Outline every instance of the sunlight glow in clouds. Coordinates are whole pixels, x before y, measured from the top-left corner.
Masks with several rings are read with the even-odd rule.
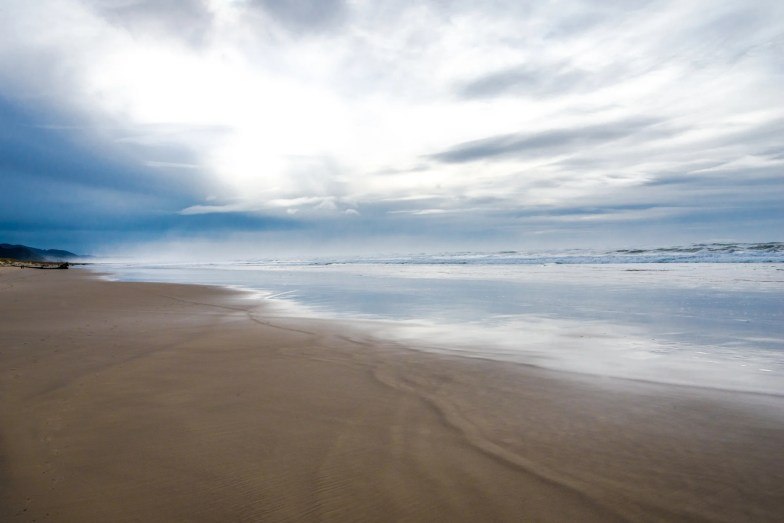
[[[157,2],[142,0],[12,0],[3,3],[0,30],[0,73],[6,93],[71,114],[93,132],[92,139],[116,148],[130,142],[148,147],[144,165],[161,170],[191,167],[206,187],[202,199],[178,210],[184,215],[245,212],[269,215],[388,219],[404,216],[491,216],[502,228],[521,221],[642,220],[693,212],[697,207],[745,207],[764,194],[767,202],[782,196],[784,106],[784,3],[777,1],[692,1],[606,2],[591,0],[426,3],[379,1],[277,2],[244,0]],[[165,147],[188,151],[188,162],[163,159],[155,153]]]

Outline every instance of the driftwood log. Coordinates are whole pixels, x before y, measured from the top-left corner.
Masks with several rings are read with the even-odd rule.
[[[26,265],[22,264],[18,266],[21,268],[42,269],[69,269],[69,262],[64,262],[62,263],[54,263],[35,265]]]

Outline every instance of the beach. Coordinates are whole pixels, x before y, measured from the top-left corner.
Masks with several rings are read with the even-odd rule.
[[[0,268],[0,396],[0,521],[779,521],[784,511],[784,404],[783,396],[607,378],[544,369],[522,364],[422,351],[338,321],[270,316],[265,302],[226,288],[176,284],[104,281],[83,270],[44,271]]]

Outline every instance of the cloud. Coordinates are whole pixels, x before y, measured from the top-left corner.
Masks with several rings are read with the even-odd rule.
[[[459,85],[456,90],[459,96],[466,99],[485,99],[504,95],[511,96],[525,96],[550,97],[573,91],[579,88],[585,89],[592,86],[590,74],[584,71],[555,66],[539,69],[525,65],[514,67],[488,73]]]
[[[95,13],[104,18],[110,23],[141,36],[152,34],[158,37],[178,39],[193,45],[204,44],[213,23],[213,15],[206,0],[86,0],[86,5],[90,6]]]
[[[172,162],[168,162],[154,161],[151,160],[144,162],[145,166],[160,168],[190,169],[198,169],[201,167],[197,164],[181,163]]]
[[[483,237],[520,241],[540,230],[584,230],[588,221],[601,228],[656,222],[666,231],[681,233],[691,216],[706,228],[709,215],[718,229],[729,226],[717,210],[730,209],[750,234],[769,226],[776,212],[772,200],[780,196],[784,106],[780,80],[784,66],[784,4],[773,0],[710,2],[570,0],[556,3],[506,1],[482,2],[202,0],[7,0],[0,15],[0,174],[15,193],[6,197],[25,220],[24,201],[45,205],[57,216],[77,216],[84,224],[106,223],[113,207],[129,227],[176,228],[186,220],[229,224],[236,213],[238,228],[251,227],[251,220],[282,219],[324,232],[341,231],[366,238],[378,234],[476,240]],[[7,223],[22,223],[6,213]]]
[[[631,136],[658,123],[655,119],[632,119],[630,120],[572,128],[556,129],[535,133],[517,133],[490,137],[457,144],[444,151],[431,155],[430,158],[444,163],[461,163],[503,157],[523,156],[566,151],[574,149],[613,141]]]
[[[184,176],[170,173],[167,177],[160,177],[160,170],[146,169],[144,158],[149,157],[185,161],[187,157],[182,150],[157,143],[152,148],[134,147],[127,156],[120,151],[97,147],[90,139],[90,133],[81,126],[67,126],[67,133],[58,125],[53,126],[39,123],[45,118],[52,118],[52,114],[26,109],[0,97],[0,170],[5,180],[14,177],[64,182],[133,193],[144,192],[177,200],[198,191],[201,184],[199,177],[192,174],[188,176],[189,185],[184,184]]]
[[[318,33],[325,30],[335,28],[345,21],[348,15],[348,8],[343,0],[291,0],[282,2],[277,0],[248,0],[248,6],[262,11],[273,19],[289,29],[301,33],[314,32]]]

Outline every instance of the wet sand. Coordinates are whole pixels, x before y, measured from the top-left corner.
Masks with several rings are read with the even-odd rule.
[[[513,364],[431,354],[381,340],[334,322],[273,317],[262,303],[232,291],[211,287],[101,281],[81,270],[41,271],[0,268],[0,521],[770,521],[781,521],[784,503],[784,398],[571,375]]]

